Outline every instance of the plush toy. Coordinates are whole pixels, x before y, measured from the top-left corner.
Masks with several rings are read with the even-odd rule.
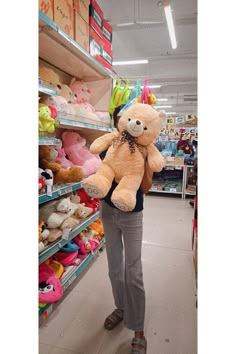
[[[64,84],[61,85],[60,96],[61,96],[65,98],[67,102],[67,103],[72,104],[76,103],[77,99],[77,95],[73,93],[73,92],[69,86]]]
[[[39,104],[38,114],[39,124],[39,132],[46,133],[46,132],[51,133],[53,133],[58,125],[56,120],[55,119],[51,117],[51,109],[46,104],[40,103]]]
[[[94,107],[89,103],[90,99],[91,92],[88,88],[85,82],[86,81],[80,80],[80,81],[73,78],[71,81],[70,87],[73,92],[77,97],[76,103],[78,103],[73,107],[75,107],[76,113],[79,116],[85,117],[89,119],[96,124],[97,121],[100,121],[97,115],[96,114]]]
[[[53,69],[45,67],[46,66],[39,66],[39,78],[45,81],[44,85],[48,86],[57,91],[58,95],[59,94],[61,87],[59,76]]]
[[[65,169],[69,169],[72,165],[73,167],[73,164],[66,156],[64,148],[56,148],[56,149],[58,153],[57,158],[57,162],[58,160],[61,164],[61,166]]]
[[[62,198],[64,199],[57,200],[52,201],[42,206],[39,210],[39,215],[40,219],[44,221],[49,229],[59,228],[65,220],[74,214],[77,209],[77,205],[70,202],[69,198]]]
[[[75,212],[75,214],[74,214],[77,219],[84,219],[93,213],[93,209],[82,204],[78,204],[78,208]]]
[[[155,139],[159,136],[162,125],[162,120],[166,115],[162,112],[158,112],[149,105],[137,103],[127,109],[119,119],[118,126],[119,131],[104,135],[96,139],[90,146],[90,151],[97,154],[108,149],[104,159],[96,174],[90,176],[84,180],[83,188],[85,189],[86,193],[93,197],[104,198],[110,189],[114,178],[119,184],[112,193],[111,200],[116,207],[124,211],[132,211],[136,203],[136,193],[141,183],[144,173],[144,160],[143,155],[140,150],[146,150],[147,162],[151,170],[155,172],[160,172],[164,165],[164,159],[153,143]]]
[[[54,181],[55,184],[62,183],[72,183],[79,182],[83,179],[84,175],[84,169],[78,166],[72,166],[68,169],[66,170],[61,166],[60,162],[57,162],[56,160],[58,153],[55,149],[49,146],[45,145],[41,145],[40,147],[39,145],[39,164],[40,168],[45,169],[51,169],[53,173],[53,177]]]
[[[51,232],[47,229],[45,224],[44,221],[40,220],[39,219],[38,234],[38,240],[39,244],[38,249],[39,253],[44,249],[46,244],[47,244],[47,240],[50,233]]]
[[[72,216],[71,216],[64,221],[63,222],[60,227],[61,230],[68,229],[72,230],[78,226],[79,225],[79,221],[76,217]],[[76,212],[78,210],[75,210],[75,214]]]
[[[64,132],[62,135],[62,139],[65,152],[71,162],[75,165],[82,166],[84,170],[85,174],[85,176],[88,176],[96,172],[101,163],[101,158],[97,155],[92,154],[86,146],[85,147],[86,142],[85,138],[81,137],[77,132]]]
[[[44,193],[45,191],[45,179],[42,174],[43,172],[44,174],[44,170],[40,168],[38,170],[38,189],[40,194]]]
[[[62,230],[58,228],[54,228],[56,229],[50,229],[49,232],[50,232],[48,237],[47,239],[49,243],[51,243],[55,241],[61,237],[62,235]]]

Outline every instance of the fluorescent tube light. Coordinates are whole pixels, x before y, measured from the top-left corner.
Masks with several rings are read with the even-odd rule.
[[[148,85],[149,88],[159,88],[162,86],[160,85]],[[134,85],[130,85],[130,87],[131,89],[135,87]],[[143,86],[141,86],[139,87],[143,88]]]
[[[115,61],[114,60],[113,65],[128,65],[143,64],[147,64],[148,62],[148,60],[129,60],[127,61]]]
[[[122,23],[116,24],[116,26],[121,27],[131,26],[134,25],[134,22],[129,22],[131,23],[126,22],[128,23]]]
[[[155,105],[154,108],[159,108],[157,109],[166,108],[172,108],[172,105]],[[158,99],[157,100],[158,102]]]
[[[176,112],[166,112],[167,115],[176,115]]]
[[[160,102],[164,102],[168,101],[168,98],[158,98],[157,101]]]
[[[164,3],[164,9],[167,23],[167,24],[170,37],[172,48],[175,49],[177,48],[177,44],[176,39],[174,26],[172,14],[171,7],[168,0]],[[166,3],[166,6],[165,4]]]

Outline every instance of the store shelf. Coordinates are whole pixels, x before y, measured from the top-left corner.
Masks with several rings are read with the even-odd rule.
[[[55,23],[39,10],[39,58],[51,64],[70,75],[84,79],[89,80],[108,78],[114,78],[114,74],[105,68],[98,62],[83,48],[67,34],[58,27]]]
[[[60,187],[52,191],[52,196],[48,196],[47,194],[43,194],[39,195],[39,204],[41,204],[55,199],[63,195],[79,189],[82,188],[82,182],[78,182],[78,183],[71,184],[67,184]]]
[[[196,192],[189,192],[185,191],[185,195],[190,195],[195,196],[196,194]]]
[[[106,127],[100,125],[92,124],[84,122],[77,121],[59,117],[58,120],[60,127],[72,127],[83,128],[92,130],[97,131],[112,132],[113,130],[112,128]]]
[[[66,244],[71,240],[83,230],[99,217],[100,214],[99,211],[97,212],[86,219],[74,229],[70,232],[68,239],[65,239],[61,238],[54,243],[51,244],[46,248],[39,254],[39,264],[40,264],[53,255],[57,252]]]
[[[174,194],[181,194],[182,196],[182,192],[174,191],[167,191],[155,189],[151,188],[149,191],[149,192],[158,193]]]
[[[60,140],[54,137],[47,137],[41,136],[43,137],[39,137],[38,145],[60,145]]]
[[[62,281],[62,286],[64,291],[72,284],[75,279],[79,277],[82,273],[91,263],[97,255],[98,255],[99,251],[103,249],[105,245],[105,239],[103,238],[100,243],[100,244],[97,249],[93,251],[84,257],[78,266],[75,266],[73,270],[68,277],[67,276],[63,282]],[[46,317],[52,312],[57,303],[47,304],[44,308],[39,308],[39,317],[43,317],[43,315]]]
[[[50,88],[44,85],[39,83],[38,91],[39,90],[41,92],[51,96],[57,96],[57,91]]]

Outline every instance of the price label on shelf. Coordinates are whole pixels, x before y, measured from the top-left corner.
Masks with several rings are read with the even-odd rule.
[[[170,188],[170,192],[177,192],[176,188]]]
[[[60,196],[68,193],[72,192],[73,190],[71,186],[67,187],[63,189],[58,191],[58,193]]]
[[[71,229],[65,228],[63,231],[62,238],[66,240],[70,239],[69,238],[69,235],[71,231]]]

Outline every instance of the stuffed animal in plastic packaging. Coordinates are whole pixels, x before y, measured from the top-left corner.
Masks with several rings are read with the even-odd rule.
[[[40,147],[39,145],[39,164],[40,168],[45,169],[51,169],[53,173],[54,182],[55,184],[62,183],[74,183],[79,182],[83,179],[84,175],[84,171],[82,167],[76,166],[72,166],[68,169],[64,169],[60,163],[60,162],[56,160],[57,158],[58,152],[53,148],[49,146],[45,145],[41,145]]]
[[[97,124],[98,121],[100,121],[93,106],[89,103],[90,99],[91,92],[88,88],[84,80],[76,80],[74,77],[71,82],[70,87],[73,92],[76,96],[77,97],[75,106],[74,107],[76,111],[76,115],[79,116],[86,118],[92,121],[86,121],[89,123]]]
[[[76,132],[69,132],[65,131],[67,132],[63,132],[62,137],[63,144],[65,152],[71,162],[75,165],[83,167],[86,177],[96,172],[101,163],[101,160],[99,156],[92,153],[89,150],[85,145],[86,144],[86,140]]]
[[[118,122],[118,131],[104,135],[96,139],[90,146],[90,151],[96,155],[108,149],[105,157],[96,173],[90,176],[84,180],[83,188],[90,197],[104,198],[107,194],[111,187],[114,178],[118,184],[112,194],[111,199],[116,207],[124,211],[132,211],[136,203],[136,194],[143,178],[145,163],[142,152],[146,153],[148,165],[153,172],[160,172],[164,165],[164,159],[153,143],[160,133],[163,124],[162,120],[166,117],[165,113],[154,110],[150,105],[146,104],[135,103],[124,112]]]
[[[42,84],[51,88],[57,91],[58,95],[59,94],[61,87],[60,79],[58,74],[52,69],[45,66],[39,66],[39,78],[43,80]]]

